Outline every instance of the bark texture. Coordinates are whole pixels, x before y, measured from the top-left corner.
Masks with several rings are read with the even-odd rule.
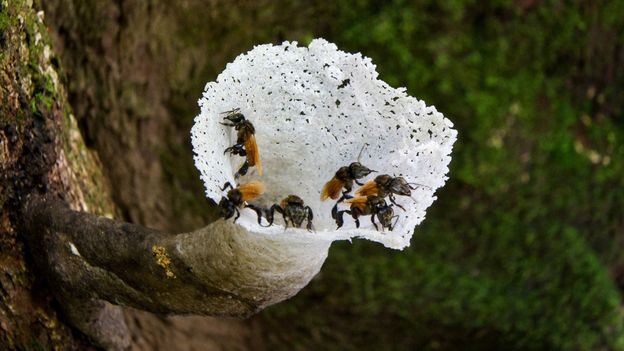
[[[58,72],[58,60],[54,55],[43,21],[44,15],[32,8],[32,4],[24,1],[1,1],[0,6],[0,255],[0,349],[29,350],[33,349],[56,350],[89,349],[88,343],[67,326],[55,308],[44,274],[40,274],[32,264],[32,253],[24,244],[24,233],[18,229],[19,206],[25,194],[35,189],[61,195],[72,208],[109,216],[116,212],[108,195],[97,157],[85,147],[65,94]]]

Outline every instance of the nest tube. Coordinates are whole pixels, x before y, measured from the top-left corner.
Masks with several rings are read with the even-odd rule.
[[[207,196],[217,202],[226,193],[220,189],[227,181],[233,184],[260,179],[265,185],[266,193],[254,202],[256,206],[268,208],[290,194],[300,196],[314,212],[314,232],[296,228],[285,228],[283,221],[266,228],[258,225],[255,212],[244,208],[236,224],[253,236],[266,236],[277,242],[283,241],[282,249],[288,250],[288,242],[309,243],[313,252],[336,240],[348,240],[357,237],[375,241],[395,250],[408,247],[415,227],[424,219],[426,210],[435,200],[435,190],[445,184],[452,146],[457,136],[452,123],[433,107],[407,94],[404,88],[394,89],[380,79],[370,58],[341,51],[333,44],[318,38],[306,47],[299,47],[296,42],[285,42],[280,45],[259,45],[247,53],[238,56],[218,77],[216,81],[208,83],[199,104],[201,109],[191,133],[196,165],[205,184]],[[378,170],[363,181],[382,173],[403,177],[409,182],[418,184],[410,196],[396,196],[396,202],[406,209],[394,208],[399,218],[393,231],[377,231],[369,219],[361,218],[360,228],[346,215],[344,227],[338,229],[330,211],[336,202],[320,200],[319,195],[323,186],[339,168],[358,160],[367,167]],[[245,159],[235,155],[224,154],[223,150],[236,142],[235,128],[222,125],[224,111],[238,109],[255,127],[255,134],[264,171],[261,177],[251,168],[248,174],[238,179],[233,176]],[[308,255],[301,255],[302,262],[309,260]],[[317,251],[317,255],[326,256],[326,252]]]

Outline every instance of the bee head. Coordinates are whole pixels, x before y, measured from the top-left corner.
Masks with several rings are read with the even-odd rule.
[[[228,200],[234,205],[238,205],[242,204],[243,200],[243,195],[240,190],[236,189],[231,189],[233,190],[228,191],[227,196]]]
[[[349,165],[349,172],[353,179],[359,179],[368,175],[373,172],[377,172],[362,165],[362,164],[358,162],[354,162]]]
[[[413,189],[407,182],[403,177],[396,177],[390,180],[389,188],[391,192],[398,195],[409,196],[411,195],[411,189]]]
[[[222,197],[222,198],[219,203],[219,205],[222,217],[226,219],[230,218],[234,215],[235,211],[235,207],[232,201],[225,197]]]
[[[389,230],[392,230],[393,228],[392,220],[394,216],[394,214],[392,206],[386,206],[388,205],[381,207],[377,213],[377,216],[383,227],[389,228]]]
[[[238,124],[244,121],[245,119],[244,115],[241,113],[233,113],[225,116],[224,119],[229,121],[233,123],[234,124]]]

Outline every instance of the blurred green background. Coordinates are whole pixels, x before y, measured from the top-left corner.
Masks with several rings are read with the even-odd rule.
[[[624,333],[620,288],[624,288],[624,138],[624,2],[496,1],[386,1],[360,0],[339,2],[324,9],[328,20],[318,33],[284,34],[284,39],[296,39],[305,43],[315,36],[323,36],[346,51],[359,52],[372,58],[382,78],[395,87],[406,86],[409,93],[435,106],[455,123],[460,135],[454,149],[449,182],[439,193],[423,224],[416,228],[411,247],[397,253],[363,241],[334,244],[321,274],[302,293],[286,303],[268,309],[261,318],[271,326],[270,349],[301,349],[540,350],[624,349]]]

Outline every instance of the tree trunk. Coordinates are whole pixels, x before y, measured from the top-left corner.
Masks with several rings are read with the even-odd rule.
[[[87,340],[70,329],[56,310],[44,275],[38,274],[32,264],[31,252],[25,245],[24,233],[18,230],[20,202],[29,191],[38,190],[60,195],[71,208],[105,216],[114,216],[116,211],[109,197],[99,162],[93,152],[86,148],[67,100],[65,90],[58,73],[58,60],[53,51],[43,21],[43,13],[35,11],[29,3],[18,1],[5,1],[0,4],[0,190],[1,219],[0,227],[0,349],[84,350],[90,348]]]

